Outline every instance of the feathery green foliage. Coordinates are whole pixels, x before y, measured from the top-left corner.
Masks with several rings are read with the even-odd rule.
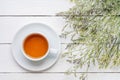
[[[91,65],[98,65],[100,69],[101,68],[108,68],[118,66],[120,66],[120,0],[71,0],[75,5],[67,11],[60,13],[65,15],[64,17],[66,21],[66,24],[63,31],[63,35],[67,37],[67,36],[71,36],[71,43],[68,43],[67,50],[68,50],[67,54],[72,54],[72,58],[67,58],[69,59],[68,61],[73,63],[74,64],[73,71],[75,71],[75,72],[80,68],[81,68],[86,65],[87,65],[86,71],[87,70],[88,70]],[[85,79],[85,78],[82,74],[82,77],[80,77],[81,80]],[[66,30],[69,28],[71,30]]]

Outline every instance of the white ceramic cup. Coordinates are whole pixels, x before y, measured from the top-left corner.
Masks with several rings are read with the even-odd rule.
[[[23,39],[21,46],[21,49],[22,53],[26,59],[27,58],[29,60],[34,61],[38,61],[42,60],[47,57],[48,54],[53,53],[50,55],[53,55],[57,53],[58,52],[57,49],[51,48],[50,49],[50,45],[48,39],[41,33],[32,33],[28,35]],[[48,49],[44,56],[43,56],[39,58],[33,58],[27,55],[25,51],[24,50],[24,43],[27,38],[32,35],[35,35],[33,34],[41,35],[47,40],[48,44]]]

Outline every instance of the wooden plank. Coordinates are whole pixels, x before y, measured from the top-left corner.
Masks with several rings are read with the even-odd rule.
[[[66,75],[63,73],[33,73],[35,74],[31,73],[25,73],[27,74],[23,73],[11,73],[5,74],[1,73],[0,75],[0,79],[3,80],[9,80],[7,79],[12,80],[39,80],[37,79],[42,80],[57,80],[55,79],[60,80],[79,80],[79,78],[76,78],[72,75]],[[88,74],[87,80],[120,80],[120,73],[91,73],[93,74],[89,73]],[[79,73],[78,76],[80,75]]]
[[[59,12],[68,10],[69,8],[73,6],[72,2],[71,4],[69,0],[0,0],[0,15],[55,15],[56,13],[60,13]]]
[[[76,79],[72,76],[66,76],[63,72],[62,74],[60,73],[33,73],[35,74],[31,73],[25,73],[27,74],[23,73],[18,74],[14,73],[16,74],[11,73],[13,74],[0,74],[0,79],[3,80],[9,80],[7,79],[12,80],[74,80]]]
[[[61,32],[61,31],[65,23],[64,19],[61,17],[0,17],[0,35],[1,39],[0,37],[0,43],[11,43],[15,34],[18,33],[16,32],[20,30],[18,29],[20,29],[25,25],[31,23],[43,23],[48,25],[56,31],[56,34],[57,32],[60,36]]]
[[[120,80],[120,73],[88,73],[88,77],[85,79],[90,80]],[[77,77],[76,80],[79,80]],[[78,75],[80,75],[79,73]]]
[[[25,70],[20,67],[19,66],[14,60],[12,56],[11,49],[10,47],[12,46],[9,44],[1,44],[0,47],[0,61],[1,65],[0,68],[0,72],[29,72]],[[60,57],[56,64],[54,66],[44,72],[66,72],[70,67],[72,70],[72,64],[71,64],[67,62],[66,63],[66,58],[64,58]],[[119,67],[114,68],[110,69],[98,69],[96,65],[96,67],[92,66],[91,66],[88,72],[120,72]],[[77,71],[78,72],[85,72],[86,70],[86,65],[84,68]],[[61,49],[63,53],[65,50],[65,45],[62,44],[62,49]]]

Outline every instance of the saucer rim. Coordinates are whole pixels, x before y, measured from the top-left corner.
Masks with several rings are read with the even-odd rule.
[[[28,71],[35,72],[40,72],[48,69],[52,67],[58,60],[60,56],[61,50],[61,41],[59,36],[49,25],[42,23],[29,23],[25,25],[21,28],[21,29],[17,31],[14,37],[12,42],[11,49],[12,55],[17,64],[24,69]],[[13,48],[14,44],[14,41],[17,39],[15,39],[19,32],[25,28],[26,27],[30,27],[27,25],[31,25],[32,24],[36,24],[48,26],[46,27],[48,28],[54,32],[57,36],[55,37],[57,37],[59,42],[57,43],[59,43],[59,47],[56,58],[55,58],[54,62],[52,62],[50,66],[46,67],[43,69],[38,69],[40,70],[36,69],[37,70],[33,69],[29,69],[21,65],[17,59],[15,58],[14,51],[14,46]],[[20,50],[19,53],[21,53]]]

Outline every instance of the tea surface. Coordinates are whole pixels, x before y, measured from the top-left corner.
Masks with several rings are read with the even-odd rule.
[[[27,55],[33,58],[39,58],[45,55],[48,49],[48,43],[46,39],[46,38],[41,35],[37,34],[33,34],[29,36],[28,36],[24,42],[24,50]]]

